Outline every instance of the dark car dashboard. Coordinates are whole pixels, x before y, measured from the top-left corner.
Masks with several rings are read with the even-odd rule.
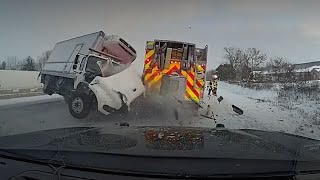
[[[76,167],[64,165],[63,164],[57,165],[56,162],[50,163],[46,163],[29,160],[24,160],[17,158],[1,156],[0,159],[0,179],[23,180],[40,180],[45,179],[72,180],[100,179],[113,179],[120,180],[124,179],[129,180],[136,180],[140,179],[144,180],[151,179],[207,179],[224,180],[228,179],[245,180],[257,179],[258,180],[262,179],[271,180],[320,180],[320,174],[306,174],[302,175],[284,174],[268,174],[246,175],[204,176],[192,176],[185,174],[169,175],[171,174],[152,174],[140,172],[139,173],[127,171],[113,171],[89,167]],[[178,161],[174,166],[182,166]],[[160,164],[159,169],[164,169],[167,167],[162,167]]]

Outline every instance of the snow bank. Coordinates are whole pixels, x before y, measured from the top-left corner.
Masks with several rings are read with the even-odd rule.
[[[217,92],[222,95],[228,95],[228,93],[231,93],[241,95],[248,98],[253,98],[259,100],[259,99],[262,100],[269,101],[277,97],[277,93],[276,91],[268,90],[254,90],[249,88],[245,88],[238,85],[226,83],[224,82],[219,82],[219,86]]]
[[[269,90],[253,90],[236,85],[223,82],[219,82],[218,87],[218,96],[223,96],[225,101],[234,104],[243,110],[244,114],[240,116],[227,116],[219,123],[223,123],[228,128],[233,128],[237,129],[241,128],[250,129],[256,129],[272,131],[279,131],[303,136],[316,139],[320,139],[320,124],[317,120],[320,114],[320,104],[312,101],[301,101],[293,99],[289,99],[286,101],[280,103],[277,95],[277,91]],[[290,108],[286,107],[284,103],[291,104]]]
[[[22,89],[26,89],[41,88],[42,86],[41,82],[40,84],[40,79],[38,79],[39,72],[35,71],[25,71],[7,70],[0,70],[0,90],[7,90]]]

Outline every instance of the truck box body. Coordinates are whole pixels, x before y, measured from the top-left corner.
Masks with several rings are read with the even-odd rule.
[[[99,41],[105,36],[103,32],[97,32],[95,33],[94,33],[82,36],[57,43],[53,49],[52,52],[43,69],[41,72],[43,74],[50,74],[50,75],[66,77],[71,78],[75,78],[75,74],[72,68],[75,58],[78,53],[81,54],[88,54],[90,50],[89,49],[89,48],[96,49],[96,45],[97,46]],[[81,55],[80,54],[79,59],[80,60],[85,56]]]
[[[72,68],[75,60],[76,55],[79,54],[79,58],[78,58],[80,65],[82,58],[89,54],[100,54],[91,50],[92,49],[118,57],[122,59],[121,63],[128,64],[132,63],[136,59],[136,54],[135,50],[122,39],[117,36],[106,36],[104,32],[101,31],[93,33],[74,38],[57,43],[53,49],[51,54],[49,58],[41,72],[41,74],[47,74],[55,76],[70,78],[75,78],[75,73]]]

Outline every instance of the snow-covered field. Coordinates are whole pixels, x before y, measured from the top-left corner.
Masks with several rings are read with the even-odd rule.
[[[41,86],[40,79],[38,79],[39,72],[35,71],[25,71],[7,70],[0,70],[0,90],[4,90],[21,89],[25,89],[40,88]]]
[[[225,100],[238,106],[244,111],[244,115],[233,117],[229,117],[221,122],[229,128],[248,128],[264,130],[282,131],[283,132],[300,135],[316,139],[320,139],[320,125],[319,121],[320,111],[320,102],[313,100],[308,100],[301,95],[301,99],[298,93],[295,98],[280,99],[276,90],[254,90],[223,82],[219,82],[218,91],[218,95],[224,96]]]

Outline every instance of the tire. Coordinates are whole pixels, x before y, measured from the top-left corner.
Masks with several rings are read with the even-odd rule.
[[[52,86],[52,82],[49,81],[51,81],[51,77],[48,75],[46,76],[45,77],[44,82],[43,91],[45,94],[52,95],[54,92],[54,88]]]
[[[70,99],[70,100],[68,103],[69,107],[69,111],[73,117],[77,118],[78,119],[82,119],[87,117],[90,111],[92,103],[92,99],[89,95],[82,93],[74,93]]]

